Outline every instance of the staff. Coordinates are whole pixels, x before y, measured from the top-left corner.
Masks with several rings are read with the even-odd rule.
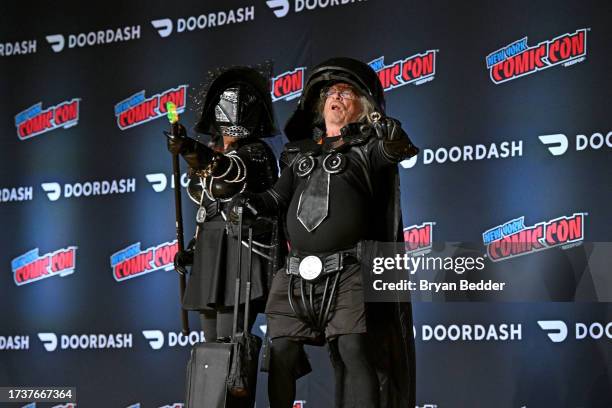
[[[172,154],[173,172],[173,176],[175,199],[176,233],[179,254],[184,250],[184,240],[182,214],[181,197],[180,168],[178,154]],[[178,122],[179,118],[175,103],[169,102],[166,104],[167,112],[167,116],[171,126],[170,132],[167,136],[175,138],[181,137],[179,131],[180,126]],[[181,304],[184,296],[186,285],[186,278],[185,271],[180,268],[175,268],[179,276],[179,286],[180,300]],[[181,311],[182,333],[187,336],[190,333],[187,312],[181,306]]]

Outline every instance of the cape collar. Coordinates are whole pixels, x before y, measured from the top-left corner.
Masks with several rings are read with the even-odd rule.
[[[312,139],[304,139],[297,141],[288,143],[285,149],[289,152],[299,153],[316,156],[322,153],[324,154],[347,151],[351,147],[365,144],[374,134],[370,125],[362,123],[350,123],[342,128],[340,137],[335,139],[329,143],[325,143],[325,139],[324,132],[319,128],[315,128],[314,134]]]

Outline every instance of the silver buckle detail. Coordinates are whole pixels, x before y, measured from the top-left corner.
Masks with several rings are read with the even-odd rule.
[[[300,263],[298,269],[300,277],[306,280],[313,280],[320,276],[323,269],[323,265],[321,260],[317,256],[311,255],[304,258]]]

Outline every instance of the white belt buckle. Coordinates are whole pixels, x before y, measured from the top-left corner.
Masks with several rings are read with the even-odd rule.
[[[300,277],[306,280],[314,280],[322,273],[323,267],[322,261],[316,256],[312,255],[304,258],[300,263],[298,269]]]

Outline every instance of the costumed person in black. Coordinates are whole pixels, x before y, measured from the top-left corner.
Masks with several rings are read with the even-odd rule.
[[[286,125],[285,133],[289,141],[281,157],[282,174],[274,187],[261,194],[242,194],[233,200],[233,204],[253,208],[260,214],[273,213],[279,209],[285,212],[285,231],[290,249],[286,264],[274,277],[266,308],[271,343],[268,388],[271,408],[290,408],[294,402],[296,378],[304,373],[302,364],[303,344],[319,345],[328,342],[336,379],[336,407],[415,408],[415,371],[411,308],[409,303],[365,303],[362,273],[371,274],[371,260],[380,242],[403,241],[397,163],[418,153],[397,120],[385,116],[383,90],[376,74],[368,65],[350,58],[334,58],[315,67],[306,83],[297,109]]]
[[[256,68],[236,67],[209,72],[208,79],[196,97],[196,103],[201,109],[201,116],[194,128],[196,132],[211,136],[208,146],[187,137],[185,128],[180,126],[179,137],[168,138],[168,148],[172,154],[181,154],[190,167],[189,197],[198,204],[196,235],[186,250],[175,255],[175,266],[185,274],[187,266],[193,265],[183,300],[183,309],[199,311],[206,341],[227,341],[232,334],[234,291],[237,274],[237,253],[239,245],[243,252],[243,259],[247,259],[248,248],[238,242],[238,230],[226,222],[229,202],[237,194],[243,192],[261,193],[272,186],[278,178],[277,161],[271,149],[261,138],[277,134],[273,115],[269,81],[271,70],[270,64]],[[254,253],[252,259],[252,320],[264,306],[268,287],[268,277],[276,267],[274,257],[277,226],[273,218],[258,221],[254,231]],[[239,302],[244,306],[245,295],[243,286]],[[242,262],[242,275],[246,277],[247,263]]]

